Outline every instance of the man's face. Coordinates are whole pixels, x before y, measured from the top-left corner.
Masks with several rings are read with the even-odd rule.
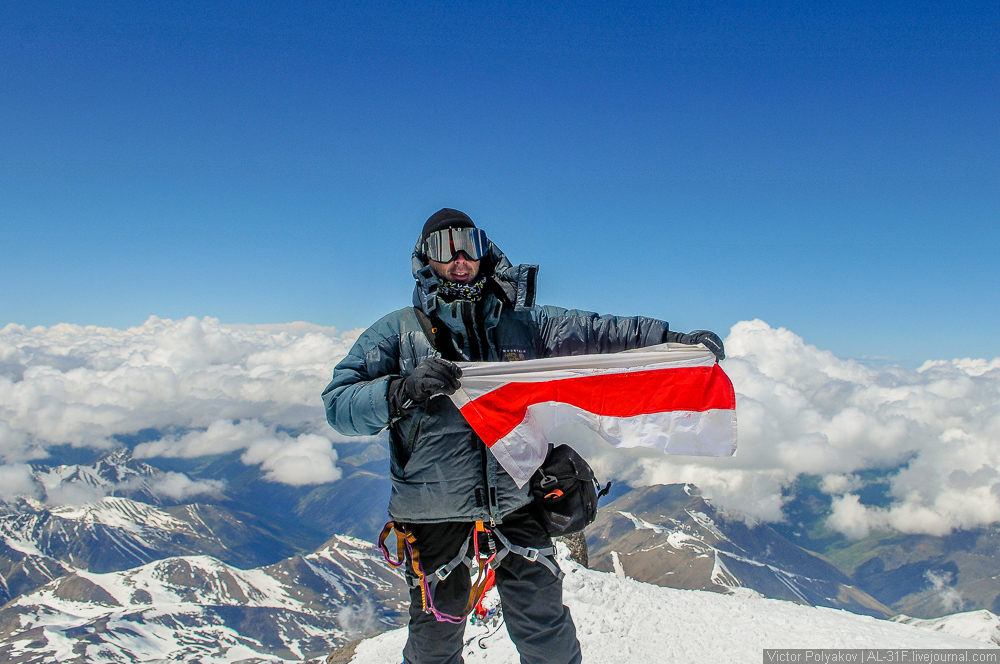
[[[449,262],[445,263],[429,260],[430,265],[439,278],[456,283],[472,283],[478,275],[480,264],[479,260],[474,261],[468,260],[464,252],[460,252]]]

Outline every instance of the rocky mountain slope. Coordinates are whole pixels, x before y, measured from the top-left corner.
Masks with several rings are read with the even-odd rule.
[[[246,569],[264,566],[316,548],[337,532],[373,540],[386,517],[385,504],[389,490],[384,447],[379,440],[339,444],[342,479],[332,483],[297,487],[265,481],[258,468],[245,466],[234,453],[194,459],[152,459],[158,467],[132,459],[125,449],[82,463],[32,466],[40,494],[0,504],[0,602],[11,600],[77,568],[97,572],[119,571],[171,556],[210,555],[230,565]],[[996,562],[1000,557],[1000,537],[996,528],[957,532],[941,538],[880,532],[856,542],[823,530],[824,496],[803,483],[788,500],[790,524],[748,525],[733,515],[720,515],[702,499],[677,487],[645,487],[624,494],[616,503],[603,505],[597,522],[590,530],[593,564],[604,570],[615,569],[614,554],[628,575],[668,586],[729,592],[740,587],[768,596],[886,616],[902,613],[925,619],[974,608],[1000,609]],[[189,497],[163,492],[164,479],[181,475],[202,489]]]
[[[587,531],[591,568],[607,571],[614,571],[634,579],[668,587],[729,593],[751,591],[766,597],[840,609],[885,618],[894,612],[851,584],[849,577],[830,563],[788,541],[767,525],[748,525],[744,521],[720,514],[689,485],[660,485],[633,490],[600,510],[597,520]]]
[[[886,530],[874,531],[862,539],[853,540],[826,527],[826,520],[830,513],[830,496],[818,489],[822,479],[815,476],[802,476],[787,491],[784,509],[788,517],[786,523],[774,524],[774,529],[804,548],[821,554],[850,576],[851,582],[898,613],[928,619],[975,609],[987,609],[996,615],[1000,610],[1000,524],[954,531],[944,536],[909,534]],[[867,487],[861,496],[865,503],[883,508],[889,505],[887,472],[881,474],[865,472]]]
[[[71,567],[59,561],[42,554],[32,544],[19,541],[11,541],[5,538],[0,541],[0,605],[24,593],[28,593],[41,586],[72,571]]]
[[[163,470],[182,473],[200,482],[222,482],[224,501],[216,501],[234,510],[252,514],[265,521],[281,525],[285,536],[297,540],[300,549],[313,550],[335,534],[345,534],[371,541],[376,538],[387,518],[386,508],[390,489],[388,474],[388,456],[384,441],[338,443],[337,449],[341,455],[337,463],[343,474],[336,482],[302,486],[291,486],[267,481],[259,469],[242,464],[239,452],[192,459],[159,458],[151,461]]]
[[[164,497],[155,487],[168,474],[133,459],[122,450],[88,463],[51,466],[34,465],[32,475],[40,489],[39,497],[21,497],[0,504],[0,602],[5,602],[75,569],[103,572],[124,570],[172,556],[209,555],[240,568],[251,568],[285,559],[304,547],[281,526],[253,514],[216,503],[184,502]],[[196,496],[231,503],[220,491]]]
[[[64,501],[79,502],[88,498],[98,498],[106,495],[126,497],[142,502],[157,505],[164,503],[164,496],[154,489],[154,485],[164,474],[152,466],[132,458],[128,450],[120,449],[99,457],[90,464],[33,465],[32,476],[42,489],[41,501]]]
[[[0,660],[14,664],[58,661],[67,664],[99,662],[194,661],[210,660],[215,662],[299,660],[324,654],[349,640],[400,625],[403,621],[405,586],[397,572],[386,565],[371,543],[340,536],[312,555],[293,557],[273,565],[242,571],[209,556],[171,557],[121,572],[96,573],[77,570],[7,604],[0,611]]]
[[[235,566],[247,568],[293,555],[296,549],[280,539],[275,530],[252,515],[232,511],[220,506],[196,504],[160,507],[122,497],[107,496],[97,501],[78,507],[48,507],[34,501],[24,501],[19,512],[0,516],[0,573],[7,588],[5,600],[35,587],[32,580],[45,582],[62,567],[104,572],[123,570],[164,558],[181,555],[210,555]]]

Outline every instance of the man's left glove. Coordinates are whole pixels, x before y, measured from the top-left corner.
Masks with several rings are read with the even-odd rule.
[[[390,384],[388,396],[390,415],[397,417],[407,410],[425,401],[435,394],[453,394],[460,385],[461,369],[453,363],[438,357],[429,357],[420,363],[408,377],[393,380]]]
[[[663,341],[692,345],[702,344],[712,351],[718,361],[725,359],[725,354],[723,341],[716,333],[705,330],[696,330],[686,334],[669,331]]]

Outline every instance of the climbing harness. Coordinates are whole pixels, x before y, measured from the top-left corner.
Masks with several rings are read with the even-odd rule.
[[[420,588],[423,611],[433,614],[437,621],[459,624],[479,607],[485,594],[495,582],[494,570],[509,553],[519,555],[530,561],[541,563],[561,580],[564,575],[553,559],[556,550],[552,546],[543,548],[523,547],[513,544],[497,530],[487,528],[482,521],[477,521],[455,557],[450,561],[429,574],[423,569],[414,533],[405,525],[390,520],[384,527],[378,540],[378,545],[388,563],[395,568],[402,567],[408,555],[415,577],[411,585]],[[461,616],[450,615],[437,609],[434,603],[434,593],[438,584],[443,581],[461,564],[477,569],[476,576],[472,583],[469,599]],[[394,531],[396,535],[396,559],[391,556],[385,542]]]

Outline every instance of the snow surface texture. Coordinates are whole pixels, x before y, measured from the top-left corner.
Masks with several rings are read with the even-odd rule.
[[[755,320],[736,324],[725,341],[728,357],[722,365],[736,385],[740,448],[736,457],[723,459],[667,457],[655,452],[612,449],[598,437],[588,455],[599,475],[638,485],[692,483],[720,509],[740,511],[767,522],[782,519],[782,488],[803,472],[823,476],[822,489],[834,498],[829,525],[851,537],[864,537],[871,529],[889,527],[908,533],[945,534],[956,528],[972,528],[1000,521],[1000,358],[929,361],[916,371],[890,366],[867,366],[810,346],[792,332]],[[44,494],[25,462],[45,458],[54,444],[106,449],[119,445],[113,437],[150,429],[163,432],[161,438],[137,445],[135,456],[186,457],[240,451],[244,464],[259,466],[270,481],[308,485],[338,480],[336,441],[343,440],[326,424],[319,393],[360,332],[345,333],[303,323],[273,326],[233,326],[209,318],[172,321],[153,317],[140,326],[126,330],[69,325],[29,328],[12,324],[0,329],[0,464],[0,498]],[[861,504],[859,498],[865,470],[899,470],[889,477],[891,504],[885,508]],[[173,491],[208,490],[212,487],[187,487],[175,476]]]
[[[1000,617],[987,610],[969,611],[933,619],[920,619],[902,615],[894,617],[893,621],[942,632],[1000,646]]]
[[[560,545],[560,565],[567,573],[564,585],[564,601],[572,611],[585,661],[607,664],[633,664],[637,662],[740,662],[760,664],[764,648],[912,648],[965,649],[990,647],[981,641],[839,611],[756,597],[726,596],[708,592],[668,589],[584,568],[568,560],[566,548]],[[473,636],[486,633],[484,628],[467,628],[466,639],[474,639],[463,649],[466,663],[517,664],[520,660],[504,628],[485,641],[486,649],[479,648]],[[399,664],[407,630],[399,629],[364,641],[357,646],[352,662],[359,664]]]

